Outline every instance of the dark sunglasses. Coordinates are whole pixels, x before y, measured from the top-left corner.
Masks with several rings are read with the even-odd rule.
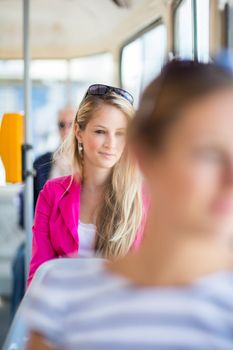
[[[61,121],[62,122],[58,122],[58,125],[59,129],[64,129],[65,127],[70,128],[72,126],[72,122],[70,122],[66,123]]]
[[[120,96],[124,98],[133,105],[134,100],[132,95],[130,93],[123,89],[102,84],[94,84],[90,86],[89,87],[84,98],[86,98],[88,95],[101,96],[108,94],[109,92],[113,92]]]

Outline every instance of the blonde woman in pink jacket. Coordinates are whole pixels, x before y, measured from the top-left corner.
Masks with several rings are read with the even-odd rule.
[[[128,92],[122,89],[100,84],[96,84],[89,87],[76,115],[70,133],[56,154],[55,159],[63,159],[69,162],[73,173],[69,176],[49,180],[40,193],[37,203],[33,228],[32,256],[28,280],[28,285],[37,269],[44,261],[73,254],[81,257],[99,256],[113,259],[126,254],[132,248],[137,248],[141,241],[148,205],[147,197],[142,189],[142,179],[135,160],[126,146],[126,135],[128,127],[134,115],[133,98]]]

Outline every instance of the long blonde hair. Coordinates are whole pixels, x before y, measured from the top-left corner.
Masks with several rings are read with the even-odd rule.
[[[95,248],[97,254],[103,257],[112,258],[125,255],[131,247],[134,241],[143,216],[143,209],[142,190],[141,186],[142,180],[135,160],[129,153],[128,147],[126,146],[120,159],[113,167],[110,177],[106,183],[101,205],[96,221],[97,232]],[[75,125],[77,122],[81,130],[85,130],[86,126],[89,122],[97,110],[106,104],[113,106],[123,112],[127,119],[129,125],[132,120],[134,115],[134,110],[131,104],[127,100],[113,92],[111,92],[103,96],[96,96],[88,95],[81,103],[75,118],[70,132],[66,139],[58,150],[54,156],[55,160],[61,157],[71,166],[73,178],[82,182],[83,174],[83,157],[79,151],[79,144],[75,134]]]

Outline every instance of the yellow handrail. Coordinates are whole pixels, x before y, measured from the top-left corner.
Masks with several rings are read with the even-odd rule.
[[[24,121],[24,116],[19,113],[5,113],[3,116],[1,125],[0,130],[0,156],[2,160],[5,169],[6,177],[6,182],[15,183],[22,182],[22,146],[24,142],[24,129],[23,125]]]

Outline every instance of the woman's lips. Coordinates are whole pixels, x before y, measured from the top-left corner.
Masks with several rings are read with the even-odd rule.
[[[106,158],[111,158],[115,157],[115,154],[108,153],[104,152],[99,152],[100,155]]]

